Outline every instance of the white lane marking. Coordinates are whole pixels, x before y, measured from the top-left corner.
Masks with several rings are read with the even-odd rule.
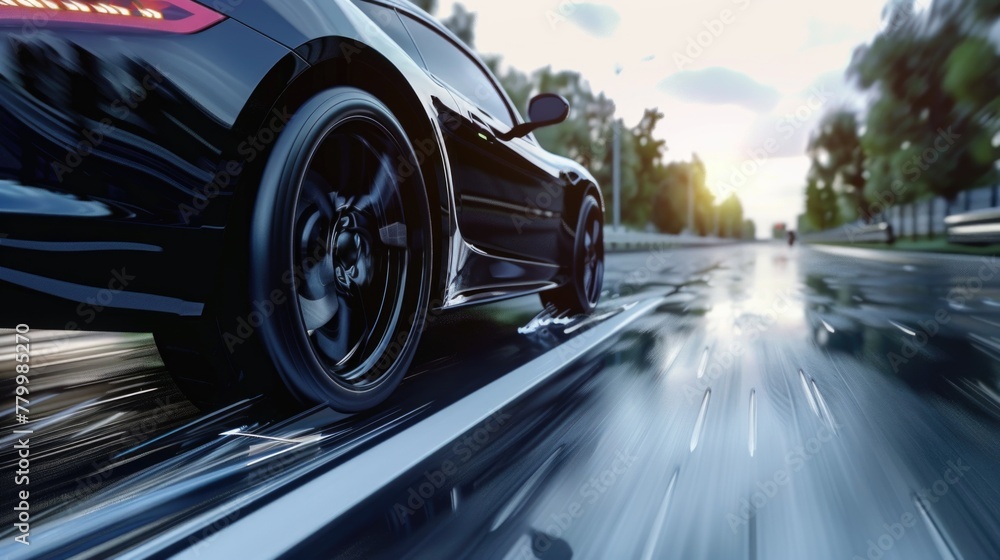
[[[660,305],[660,297],[620,314],[552,350],[398,434],[276,499],[218,532],[210,539],[177,554],[173,558],[194,560],[209,557],[241,557],[270,558],[277,557],[311,536],[383,487],[426,460],[463,434],[471,430],[563,370],[566,364],[573,362],[623,330],[640,317]],[[122,558],[144,558],[177,542],[231,512],[231,505],[224,504],[125,554]],[[274,527],[282,527],[281,533],[274,533]]]
[[[495,518],[490,530],[490,532],[496,531],[500,527],[516,512],[536,488],[538,484],[549,471],[551,467],[562,451],[562,447],[560,447],[535,471],[508,502]]]
[[[931,515],[923,501],[917,495],[913,495],[913,501],[930,534],[931,538],[943,560],[958,560],[961,558],[951,547],[946,536]]]
[[[799,374],[802,388],[805,393],[810,406],[815,415],[819,418],[820,412],[803,370],[799,369]]]
[[[708,408],[711,395],[711,389],[707,389],[705,394],[697,420],[691,437],[690,446],[690,451],[693,452],[696,448],[700,440],[703,433]]]
[[[703,352],[702,356],[697,372],[697,378],[700,379],[703,377],[707,369],[708,362],[709,358],[709,349],[710,348],[706,347]]]
[[[819,389],[814,379],[811,380],[812,388],[816,398],[816,400],[822,413],[821,420],[822,418],[834,434],[837,435],[837,424],[831,413],[829,408],[826,403],[825,399]]]
[[[316,434],[293,439],[268,436],[255,434],[244,432],[239,428],[221,433],[220,436],[240,436],[250,438],[262,439],[273,442],[289,444],[302,444],[311,443],[322,439],[322,436]]]
[[[452,512],[457,512],[460,502],[459,490],[457,486],[453,487],[450,493],[450,497]]]
[[[665,524],[666,517],[669,511],[669,507],[674,491],[677,479],[679,474],[679,470],[675,470],[670,481],[662,503],[652,527],[649,540],[647,542],[642,555],[642,560],[652,560],[654,557],[654,553]]]
[[[910,336],[916,336],[917,333],[911,329],[908,328],[901,324],[891,320],[890,319],[889,323],[904,333]]]
[[[100,421],[90,425],[76,435],[73,439],[78,439],[82,436],[101,428],[114,422],[127,414],[124,412],[119,412]]]

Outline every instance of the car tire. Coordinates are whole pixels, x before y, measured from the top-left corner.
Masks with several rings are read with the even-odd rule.
[[[570,270],[570,279],[564,286],[540,293],[543,305],[553,307],[558,313],[573,315],[581,314],[588,315],[595,311],[603,289],[604,269],[604,251],[603,212],[596,198],[588,194],[584,199],[579,213],[574,242],[573,257]]]
[[[201,408],[214,409],[240,398],[263,394],[284,409],[292,402],[324,404],[343,412],[364,411],[384,401],[399,385],[414,356],[429,304],[432,255],[429,204],[414,150],[401,125],[384,103],[362,90],[344,87],[322,92],[300,108],[285,127],[268,158],[250,213],[241,249],[214,304],[208,307],[201,327],[179,335],[175,330],[155,335],[165,361],[183,391]]]

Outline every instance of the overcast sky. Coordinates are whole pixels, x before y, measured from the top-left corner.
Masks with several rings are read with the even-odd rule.
[[[657,133],[668,142],[667,160],[686,159],[697,152],[709,167],[709,185],[719,193],[731,188],[741,197],[749,217],[757,222],[759,236],[780,220],[791,224],[803,210],[804,179],[809,164],[804,152],[809,133],[822,113],[844,104],[856,105],[860,100],[847,87],[843,76],[856,46],[869,41],[879,29],[882,0],[657,0],[619,0],[607,3],[548,0],[460,0],[463,5],[478,13],[477,48],[484,53],[501,53],[507,63],[527,72],[548,65],[558,70],[579,70],[597,91],[605,91],[616,100],[628,126],[636,125],[645,107],[658,107],[666,116]],[[453,0],[442,0],[438,16],[450,14]]]

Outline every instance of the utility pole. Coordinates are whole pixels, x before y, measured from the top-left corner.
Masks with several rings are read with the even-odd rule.
[[[691,236],[696,236],[695,217],[695,203],[694,182],[691,177],[688,177],[688,207],[686,233]]]
[[[614,227],[614,231],[620,231],[621,225],[621,133],[622,123],[619,117],[614,123],[613,170],[613,181]]]
[[[623,121],[621,118],[616,118],[614,122],[613,135],[613,203],[614,207],[613,224],[616,231],[621,230],[621,180],[622,176],[621,163],[621,138],[623,130]],[[624,70],[624,66],[620,64],[616,64],[614,70],[616,80],[621,75]],[[655,59],[655,55],[650,55],[642,58],[639,62],[649,62]],[[615,112],[615,116],[618,116],[618,108],[616,103]]]

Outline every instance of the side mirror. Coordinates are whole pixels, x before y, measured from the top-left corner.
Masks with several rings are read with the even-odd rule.
[[[515,138],[521,138],[537,129],[561,123],[570,115],[570,104],[565,98],[556,94],[544,93],[532,98],[529,104],[528,114],[529,122],[517,125],[509,132],[497,137],[502,141],[508,141]]]
[[[530,101],[528,113],[530,122],[536,129],[561,123],[569,116],[570,106],[567,100],[561,96],[556,94],[542,94],[535,97]]]

